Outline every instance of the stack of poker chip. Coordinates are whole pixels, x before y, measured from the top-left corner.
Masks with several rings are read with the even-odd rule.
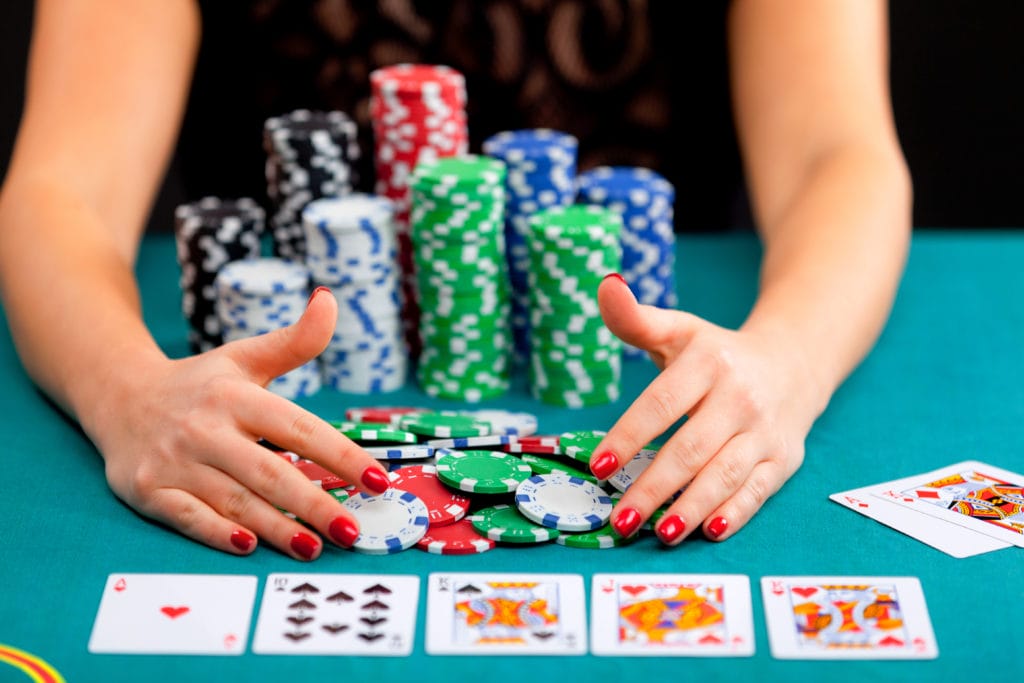
[[[365,394],[393,391],[404,385],[407,374],[407,362],[401,318],[399,289],[400,275],[396,257],[396,237],[393,202],[385,198],[362,193],[354,193],[340,198],[322,198],[307,204],[302,214],[307,249],[306,262],[314,286],[324,285],[330,288],[338,303],[338,318],[335,332],[327,348],[320,356],[324,383],[342,392]]]
[[[264,210],[251,199],[243,198],[235,200],[206,197],[198,201],[177,206],[175,212],[175,232],[183,314],[189,324],[188,338],[192,353],[204,352],[219,346],[223,341],[220,322],[217,315],[214,281],[220,268],[231,261],[258,257],[260,253],[260,237],[264,229]]]
[[[517,357],[525,359],[529,352],[529,299],[528,276],[530,260],[527,238],[530,217],[540,211],[555,206],[568,206],[574,202],[576,194],[575,183],[578,143],[576,138],[568,134],[548,129],[528,129],[500,132],[484,141],[482,149],[484,153],[504,162],[507,168],[506,185],[507,197],[505,234],[510,279],[512,286],[512,327]]]
[[[304,265],[277,258],[256,258],[227,263],[215,277],[216,307],[222,328],[224,341],[229,342],[261,335],[297,322],[306,308],[309,295],[309,273]],[[291,400],[315,394],[321,387],[319,364],[315,359],[271,381],[267,388]]]
[[[529,378],[532,395],[544,403],[576,408],[603,404],[617,400],[620,394],[622,344],[604,324],[598,308],[597,289],[603,277],[620,269],[622,219],[615,211],[598,206],[574,205],[548,209],[531,217],[528,243],[531,261],[529,276],[530,298],[530,347]]]
[[[641,303],[666,308],[675,308],[677,304],[675,273],[675,236],[673,220],[674,186],[663,177],[650,169],[634,167],[599,167],[581,174],[577,180],[580,202],[608,207],[621,215],[623,220],[622,243],[623,254],[621,274]],[[626,344],[623,351],[627,357],[639,357],[645,354],[640,350]]]
[[[421,308],[420,332],[422,348],[417,369],[419,385],[428,395],[463,401],[475,402],[500,396],[509,390],[511,346],[509,321],[510,301],[504,238],[505,169],[502,161],[482,156],[469,155],[421,162],[415,169],[411,185],[413,204],[411,231]]]
[[[371,93],[370,114],[374,136],[376,181],[375,193],[396,201],[396,217],[399,230],[399,259],[402,269],[403,316],[411,354],[418,355],[418,307],[411,239],[409,233],[410,194],[409,183],[413,170],[420,161],[461,155],[468,153],[468,132],[466,110],[467,95],[464,76],[456,70],[443,65],[400,64],[377,69],[370,74]]]
[[[317,198],[343,196],[352,192],[356,183],[353,166],[360,156],[355,122],[342,111],[314,111],[299,109],[286,114],[269,118],[264,122],[263,145],[267,156],[265,168],[268,196],[272,204],[271,222],[274,255],[300,263],[305,255],[305,244],[301,213],[306,204]]]

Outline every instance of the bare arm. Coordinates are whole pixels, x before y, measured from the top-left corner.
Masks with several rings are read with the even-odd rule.
[[[612,428],[590,461],[593,472],[603,479],[684,415],[689,419],[668,440],[649,469],[623,496],[612,518],[619,533],[630,534],[662,503],[687,486],[655,528],[664,543],[674,544],[701,525],[709,538],[725,539],[742,526],[803,462],[805,437],[837,387],[875,342],[890,310],[906,256],[910,231],[911,182],[894,131],[888,94],[886,6],[882,0],[734,0],[729,19],[730,56],[738,132],[759,230],[765,247],[759,296],[749,317],[737,332],[721,328],[686,313],[639,306],[623,283],[610,277],[598,291],[603,315],[610,328],[623,339],[647,350],[663,370]]]
[[[253,551],[259,536],[298,559],[314,559],[323,545],[307,528],[279,513],[275,505],[293,512],[342,545],[352,545],[359,527],[332,496],[310,485],[304,474],[256,443],[261,436],[319,463],[372,493],[390,485],[380,465],[323,420],[263,388],[271,379],[317,356],[327,344],[335,326],[336,302],[332,296],[314,296],[297,325],[181,360],[166,359],[143,323],[133,267],[143,227],[179,128],[200,34],[199,15],[194,1],[40,0],[33,37],[26,108],[7,179],[0,196],[0,291],[19,354],[36,383],[80,422],[103,456],[111,490],[135,509],[213,547],[239,554]]]

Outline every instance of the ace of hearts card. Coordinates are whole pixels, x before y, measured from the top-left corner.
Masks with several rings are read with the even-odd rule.
[[[596,655],[629,656],[752,656],[755,650],[750,586],[748,577],[741,575],[658,574],[595,574],[592,579],[591,602],[591,651]]]

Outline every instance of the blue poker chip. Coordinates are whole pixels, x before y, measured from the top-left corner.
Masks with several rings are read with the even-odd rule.
[[[364,448],[375,460],[415,460],[429,458],[434,456],[434,448],[429,442],[426,444],[414,444],[397,446],[379,447],[370,447]]]
[[[433,439],[426,441],[426,445],[438,449],[460,449],[483,448],[505,446],[516,442],[516,437],[511,435],[503,434],[491,434],[493,435],[464,437],[444,439]]]
[[[582,532],[595,530],[608,523],[614,503],[603,489],[591,482],[561,473],[552,473],[533,476],[519,484],[516,490],[515,503],[519,512],[532,521],[543,526],[569,532]]]
[[[618,490],[624,493],[653,462],[658,452],[653,449],[643,449],[608,479],[608,483]]]
[[[355,551],[367,554],[393,554],[412,547],[425,535],[429,525],[429,514],[426,504],[419,498],[411,493],[392,488],[377,496],[370,496],[364,493],[358,493],[342,503],[355,518],[360,528],[360,533],[352,547]]]

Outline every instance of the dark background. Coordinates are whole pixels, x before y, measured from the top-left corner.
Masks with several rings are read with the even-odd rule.
[[[915,188],[914,225],[923,228],[1024,228],[1024,162],[1024,41],[1020,38],[1024,23],[1024,3],[1019,0],[891,0],[891,89],[900,138],[911,169]],[[0,27],[0,177],[5,170],[21,107],[32,4],[31,0],[6,0]],[[173,174],[153,215],[164,214],[182,197]]]

